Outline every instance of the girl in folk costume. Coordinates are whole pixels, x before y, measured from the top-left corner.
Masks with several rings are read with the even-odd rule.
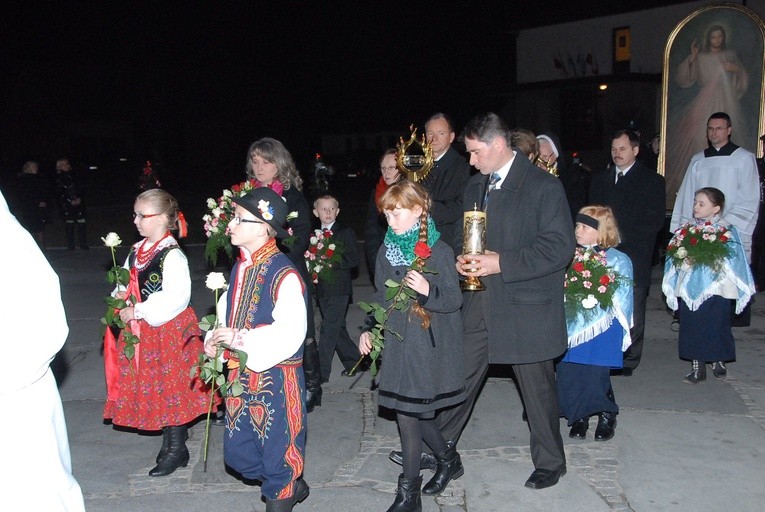
[[[208,411],[209,393],[201,379],[190,379],[190,370],[196,363],[203,346],[197,318],[189,304],[191,293],[191,281],[187,259],[170,231],[178,226],[185,232],[185,223],[175,198],[162,189],[152,189],[139,194],[134,205],[134,223],[144,239],[133,246],[124,266],[130,270],[130,283],[127,290],[119,288],[113,292],[116,297],[128,300],[133,295],[135,303],[120,310],[120,317],[141,342],[136,344],[134,357],[129,361],[122,351],[113,357],[114,367],[107,366],[107,382],[110,374],[116,376],[116,387],[110,388],[103,418],[111,419],[113,424],[143,430],[163,432],[163,443],[157,459],[157,465],[148,473],[152,476],[165,476],[188,464],[189,454],[186,444],[188,423]],[[124,331],[116,343],[106,343],[105,349],[113,352],[124,344]]]
[[[375,276],[377,303],[390,310],[385,325],[385,346],[382,352],[383,363],[379,377],[379,405],[395,411],[400,432],[403,457],[403,473],[399,476],[396,498],[388,512],[421,511],[421,493],[436,494],[444,490],[450,480],[462,476],[464,472],[460,457],[454,446],[448,445],[434,419],[436,410],[458,404],[464,400],[464,383],[461,308],[462,299],[452,249],[442,240],[429,213],[430,198],[422,186],[405,179],[390,186],[377,203],[385,214],[389,227],[383,244],[378,251]],[[417,294],[410,307],[399,310],[391,308],[392,300],[386,300],[386,280],[400,281]],[[436,473],[421,491],[420,461],[423,441],[433,450],[437,461]],[[370,332],[365,332],[360,337],[359,352],[364,355],[372,351]],[[428,273],[412,270],[422,262],[438,273]]]
[[[302,192],[303,181],[297,170],[292,156],[282,143],[275,139],[266,137],[253,142],[248,151],[246,170],[248,178],[256,180],[257,187],[268,187],[284,199],[287,205],[288,212],[298,215],[287,222],[289,235],[279,242],[279,248],[292,262],[299,272],[304,282],[311,283],[304,258],[304,253],[308,249],[312,233],[311,222],[311,209]],[[315,329],[313,309],[312,287],[308,286],[307,316],[308,324],[304,345],[303,365],[306,381],[306,402],[307,412],[312,412],[315,406],[320,406],[322,397],[321,379],[318,349],[315,339]]]
[[[633,310],[633,268],[628,256],[614,248],[620,243],[619,231],[613,212],[609,207],[593,205],[582,208],[576,216],[575,234],[578,245],[586,250],[605,251],[606,266],[613,271],[616,279],[611,305],[605,309],[598,304],[588,310],[578,310],[575,315],[567,312],[568,349],[556,369],[559,406],[562,415],[568,419],[571,438],[585,438],[591,414],[598,414],[598,422],[594,436],[595,441],[606,441],[613,438],[618,410],[611,386],[610,375],[611,368],[622,368],[623,352],[631,343],[630,332]]]
[[[735,360],[735,342],[731,328],[731,300],[735,301],[735,313],[740,313],[746,306],[755,291],[753,278],[737,229],[721,217],[725,204],[725,197],[722,191],[713,187],[704,187],[695,192],[693,213],[697,228],[717,230],[724,228],[729,252],[715,269],[707,265],[698,265],[688,262],[676,267],[671,254],[667,254],[662,289],[669,307],[678,311],[679,327],[678,349],[680,358],[692,361],[691,372],[684,378],[684,382],[694,384],[706,379],[706,364],[711,363],[714,376],[720,380],[727,375],[726,362]],[[688,236],[687,225],[677,230],[670,244],[670,248],[682,237]]]

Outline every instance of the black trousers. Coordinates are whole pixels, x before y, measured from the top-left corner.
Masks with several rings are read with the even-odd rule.
[[[318,349],[322,379],[329,380],[335,351],[346,370],[352,368],[360,357],[357,345],[353,341],[347,330],[346,317],[350,296],[346,295],[334,296],[321,296],[317,294],[318,302],[322,317]]]
[[[560,429],[557,392],[553,359],[529,364],[513,365],[513,369],[527,414],[530,433],[530,449],[535,468],[557,471],[566,467],[566,461]],[[483,292],[464,292],[463,297],[463,323],[466,383],[467,394],[465,402],[451,408],[440,411],[436,419],[444,438],[457,442],[471,414],[488,370],[488,332],[484,318]]]

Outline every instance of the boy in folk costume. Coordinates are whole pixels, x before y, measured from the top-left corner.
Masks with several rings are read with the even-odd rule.
[[[307,326],[305,285],[292,263],[276,246],[275,237],[284,237],[288,234],[283,228],[288,212],[286,202],[270,188],[262,187],[234,200],[236,207],[229,226],[232,244],[240,247],[240,257],[232,270],[229,288],[218,303],[219,317],[227,325],[211,331],[205,343],[205,353],[214,358],[221,343],[247,354],[246,368],[241,368],[235,352],[225,349],[221,356],[229,362],[229,382],[239,381],[245,389],[241,396],[226,396],[226,434],[224,440],[224,458],[226,463],[245,477],[262,481],[262,493],[266,500],[266,512],[289,511],[309,495],[309,487],[302,477],[306,434],[305,381],[302,365],[303,345]]]

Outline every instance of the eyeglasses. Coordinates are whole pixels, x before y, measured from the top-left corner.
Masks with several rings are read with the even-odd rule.
[[[397,166],[393,165],[395,166],[381,166],[380,168],[381,172],[392,171],[397,169]]]
[[[237,225],[238,225],[242,223],[262,223],[261,221],[248,219],[244,219],[239,216],[236,216],[231,219],[231,223]]]
[[[135,211],[132,215],[134,219],[138,218],[140,220],[151,218],[156,216],[161,215],[161,213],[151,214],[147,214],[135,213]]]

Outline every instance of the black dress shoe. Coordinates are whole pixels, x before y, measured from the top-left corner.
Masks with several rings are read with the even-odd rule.
[[[539,468],[534,470],[534,471],[528,479],[525,484],[526,487],[539,490],[553,486],[558,483],[559,479],[566,474],[566,467],[556,471]]]
[[[589,425],[589,418],[582,418],[584,419],[577,420],[572,426],[569,433],[569,437],[572,438],[585,439],[586,435]]]
[[[614,437],[616,422],[616,413],[612,412],[603,412],[598,414],[599,418],[597,427],[594,436],[594,441],[606,441]]]

